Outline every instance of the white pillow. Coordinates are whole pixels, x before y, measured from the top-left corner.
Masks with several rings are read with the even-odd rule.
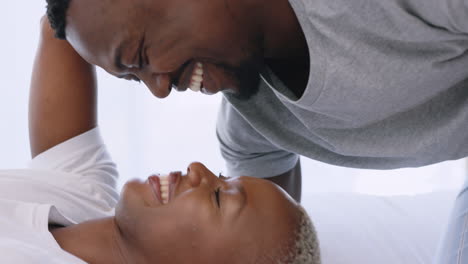
[[[455,191],[413,195],[415,196],[378,196],[350,193],[318,193],[306,194],[302,202],[312,219],[317,230],[320,243],[323,264],[427,264],[431,262],[435,254],[439,239],[444,229],[456,195]]]

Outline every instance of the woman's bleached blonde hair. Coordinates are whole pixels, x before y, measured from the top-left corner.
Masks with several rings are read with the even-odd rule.
[[[290,247],[289,253],[286,257],[286,261],[280,262],[278,264],[321,264],[319,243],[316,231],[308,214],[304,208],[300,205],[298,205],[301,216],[300,217],[300,222],[295,235],[295,242]]]
[[[320,264],[321,262],[319,243],[316,231],[313,225],[310,217],[306,211],[301,205],[297,205],[299,213],[299,220],[290,238],[286,241],[281,241],[275,249],[270,249],[268,254],[265,254],[252,263],[259,264]]]

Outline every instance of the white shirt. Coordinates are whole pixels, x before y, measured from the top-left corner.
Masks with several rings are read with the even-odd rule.
[[[48,229],[48,224],[57,224],[67,226],[91,219],[106,217],[114,214],[114,207],[118,199],[118,194],[115,188],[118,175],[115,165],[112,161],[101,139],[98,129],[94,129],[58,145],[39,155],[31,161],[29,169],[21,170],[0,171],[0,263],[10,264],[26,264],[35,263],[54,264],[58,263],[77,264],[86,263],[76,257],[62,250]]]

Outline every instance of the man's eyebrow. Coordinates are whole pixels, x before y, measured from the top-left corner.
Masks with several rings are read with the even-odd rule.
[[[121,60],[122,58],[122,56],[123,44],[121,44],[116,48],[114,58],[114,67],[118,70],[120,71],[124,69],[124,67]]]
[[[118,71],[122,71],[126,70],[127,67],[123,65],[122,61],[123,49],[127,42],[125,41],[121,43],[120,43],[114,52],[114,66]],[[145,40],[145,38],[144,36],[140,39],[139,43],[135,56],[137,57],[142,55],[140,53],[143,48]],[[142,64],[141,59],[139,59],[139,64]],[[141,67],[141,65],[138,66]]]

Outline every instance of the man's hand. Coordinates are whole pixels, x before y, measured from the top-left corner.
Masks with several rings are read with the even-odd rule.
[[[47,18],[43,17],[41,21],[41,35],[33,70],[30,93],[29,118],[29,127],[31,154],[34,157],[54,146],[89,130],[97,126],[96,93],[96,85],[95,68],[82,59],[72,48],[67,41],[56,39]]]

